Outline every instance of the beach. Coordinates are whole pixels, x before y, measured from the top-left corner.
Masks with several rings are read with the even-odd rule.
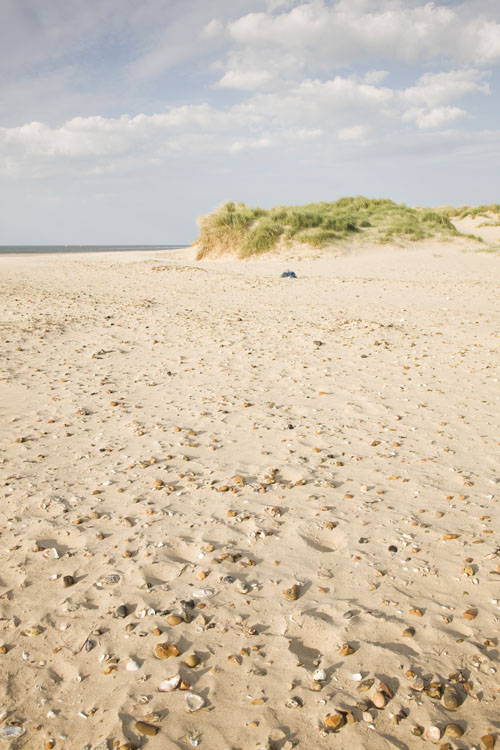
[[[120,747],[291,750],[416,748],[420,745],[463,748],[499,746],[500,497],[499,430],[500,259],[497,253],[472,252],[465,238],[460,243],[431,241],[403,247],[375,246],[339,256],[306,249],[241,261],[226,257],[196,261],[193,250],[0,257],[3,374],[0,386],[2,500],[0,527],[0,737],[12,735],[6,747],[105,750]],[[297,278],[280,276],[291,269]]]

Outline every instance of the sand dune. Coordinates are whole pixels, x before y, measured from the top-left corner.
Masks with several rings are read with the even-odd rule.
[[[3,452],[0,591],[1,737],[11,732],[11,748],[228,748],[378,749],[419,747],[419,735],[433,727],[437,742],[455,748],[486,747],[498,737],[500,574],[498,437],[500,266],[498,255],[464,251],[464,245],[430,243],[408,249],[378,249],[336,258],[307,251],[243,262],[224,260],[194,262],[192,251],[146,254],[1,258],[4,375],[0,385]],[[180,655],[160,660],[158,644],[174,644]],[[174,691],[160,692],[160,683],[178,674],[182,682]],[[453,711],[443,705],[444,691],[455,691],[460,706]],[[443,734],[451,722],[465,732],[461,739]],[[279,277],[289,267],[298,279]]]

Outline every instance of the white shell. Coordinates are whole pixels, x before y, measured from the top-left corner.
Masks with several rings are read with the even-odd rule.
[[[354,673],[350,675],[349,674],[349,679],[355,682],[358,682],[362,680],[362,675],[359,673]]]
[[[161,682],[159,687],[159,691],[164,692],[170,692],[176,689],[180,683],[181,679],[180,675],[178,674],[166,679]]]
[[[193,593],[193,597],[198,599],[207,598],[208,598],[214,595],[215,591],[214,590],[209,588],[204,588],[206,589],[199,589],[194,591]]]
[[[202,708],[205,704],[204,698],[188,691],[185,696],[188,711],[193,712],[198,710]]]
[[[137,671],[139,668],[139,664],[135,661],[131,659],[127,664],[126,666],[126,670],[129,671]]]
[[[49,548],[44,551],[44,556],[51,559],[59,559],[59,554],[56,548],[52,547],[54,548]]]
[[[327,676],[325,670],[321,669],[317,669],[313,674],[313,678],[315,681],[322,682],[326,680]]]
[[[8,740],[20,737],[25,734],[26,730],[22,727],[18,726],[8,726],[0,729],[0,739]]]
[[[441,736],[441,730],[436,726],[429,726],[425,732],[425,738],[429,740],[434,743],[440,742]]]

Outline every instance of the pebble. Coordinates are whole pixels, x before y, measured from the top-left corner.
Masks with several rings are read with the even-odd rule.
[[[76,581],[74,577],[70,575],[65,575],[62,580],[63,580],[63,584],[65,588],[71,587],[71,586],[75,585]]]
[[[128,609],[125,605],[121,605],[116,609],[115,613],[115,617],[121,619],[125,618],[129,615]]]
[[[283,590],[283,595],[286,599],[290,601],[294,601],[298,599],[299,597],[300,590],[298,585],[294,583],[290,588]]]
[[[159,733],[159,728],[155,726],[145,722],[141,721],[137,721],[135,724],[135,728],[139,734],[146,736],[155,736]]]
[[[373,695],[371,700],[375,707],[380,709],[384,708],[387,702],[387,698],[385,694],[379,691],[378,691],[373,694]]]
[[[200,659],[197,654],[191,654],[186,657],[185,662],[185,663],[188,667],[193,668],[199,665],[200,663]]]
[[[456,710],[460,704],[460,700],[458,695],[455,690],[449,687],[446,687],[443,693],[441,701],[444,707],[449,710]]]
[[[182,623],[183,621],[182,617],[181,617],[177,615],[168,615],[166,618],[166,622],[171,626],[176,626]]]
[[[444,730],[444,734],[450,737],[457,738],[462,737],[464,733],[464,729],[458,724],[454,723],[450,723],[446,725]]]

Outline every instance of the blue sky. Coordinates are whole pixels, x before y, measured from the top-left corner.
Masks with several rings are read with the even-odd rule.
[[[261,206],[335,199],[344,195],[362,194],[422,205],[498,202],[500,139],[500,3],[496,0],[422,2],[417,0],[223,0],[2,0],[0,11],[0,195],[2,210],[0,244],[190,242],[196,237],[196,218],[229,198]]]

